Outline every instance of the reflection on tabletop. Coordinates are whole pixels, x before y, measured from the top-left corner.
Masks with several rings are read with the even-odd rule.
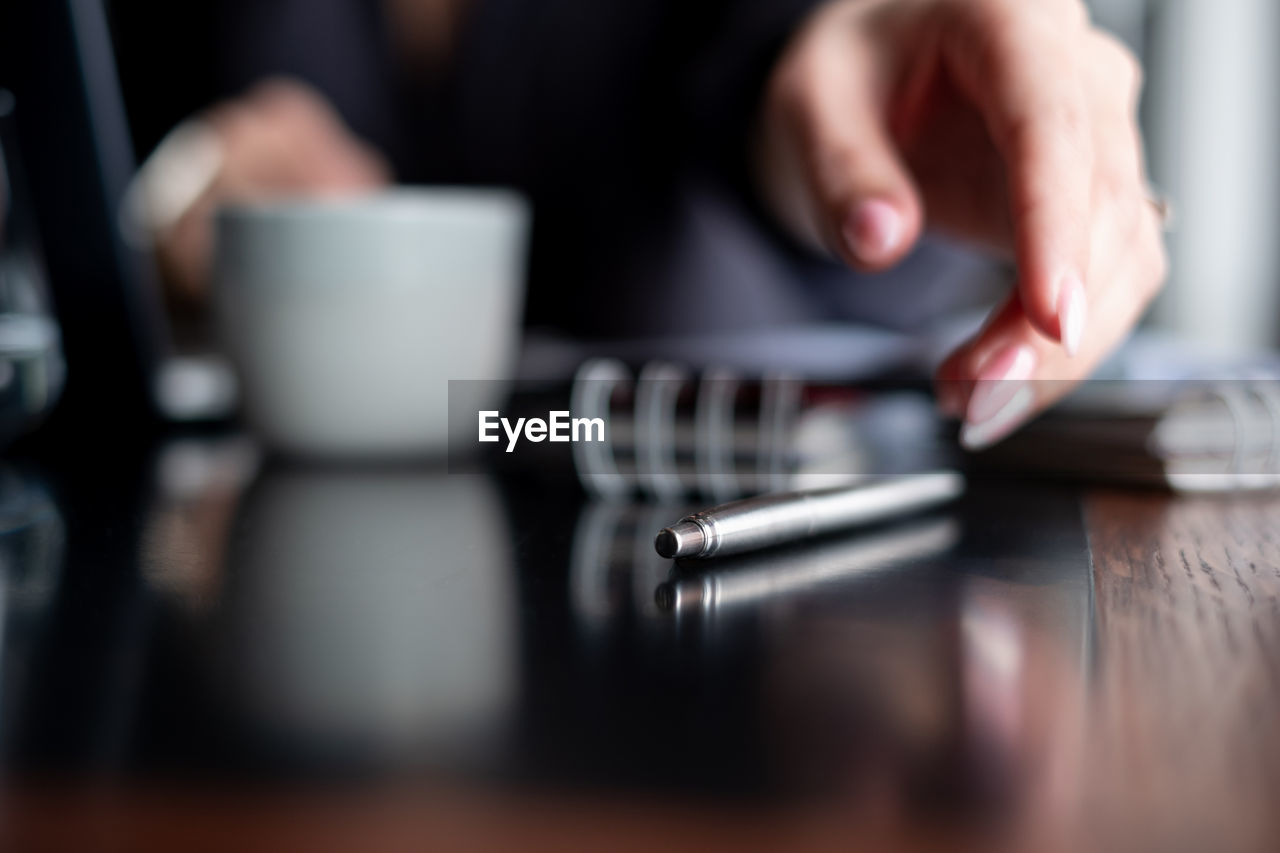
[[[39,676],[32,662],[39,638],[46,633],[50,606],[60,586],[66,533],[64,520],[55,501],[38,475],[10,465],[0,465],[0,755],[7,756],[12,753],[11,745],[21,733],[19,728],[18,703],[31,687],[31,679]]]
[[[682,507],[597,503],[584,507],[575,536],[571,585],[579,627],[595,639],[610,626],[632,622],[649,636],[676,634],[701,668],[731,664],[748,637],[761,666],[755,697],[775,781],[794,794],[838,799],[846,806],[909,814],[975,812],[990,818],[1015,813],[1044,829],[1046,819],[1066,821],[1076,805],[1071,787],[1087,690],[1091,617],[1087,577],[1064,566],[1027,565],[1011,554],[984,553],[964,538],[961,517],[937,514],[811,544],[721,560],[675,564],[656,557],[650,543],[655,523],[681,515]]]
[[[500,743],[516,689],[515,589],[509,532],[496,487],[484,477],[452,477],[433,471],[268,465],[236,496],[233,510],[183,530],[172,523],[187,513],[158,511],[155,527],[168,529],[146,544],[157,558],[148,569],[153,582],[168,586],[182,606],[200,611],[195,622],[217,694],[231,701],[233,716],[289,754],[313,753],[407,767],[456,761]],[[164,555],[220,554],[216,597],[208,599],[204,571],[175,576]],[[207,534],[204,544],[183,540]]]
[[[386,778],[495,786],[497,790],[660,795],[737,804],[838,803],[844,814],[990,821],[1005,829],[1071,809],[1074,745],[1090,674],[1091,599],[1077,504],[1057,491],[1021,497],[979,488],[948,511],[733,560],[674,566],[654,553],[653,534],[688,506],[594,501],[538,483],[419,468],[308,466],[264,458],[250,442],[235,438],[170,443],[157,456],[148,488],[139,488],[134,563],[93,592],[118,604],[109,625],[68,625],[62,613],[41,636],[13,564],[5,574],[5,734],[15,772],[95,765],[126,780],[137,774],[197,780],[215,774],[267,773],[266,778]],[[95,681],[77,715],[39,722],[63,673],[40,686],[41,665],[98,640],[109,641],[117,667]],[[719,590],[693,608],[661,592],[675,587]],[[999,526],[1016,508],[1034,521],[1035,538]],[[21,546],[20,561],[60,562],[58,548]],[[44,516],[42,542],[61,536],[57,513]],[[7,556],[32,534],[9,531],[1,544]],[[83,743],[84,755],[53,750],[54,743]]]

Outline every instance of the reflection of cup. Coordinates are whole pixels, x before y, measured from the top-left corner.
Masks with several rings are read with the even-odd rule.
[[[242,378],[246,416],[263,438],[279,449],[306,455],[397,455],[442,453],[447,445],[448,380],[455,379],[507,380],[511,372],[520,314],[528,206],[519,196],[502,190],[413,189],[348,200],[246,204],[223,210],[219,217],[215,276],[219,332]],[[474,383],[490,396],[503,393],[502,382]]]
[[[251,728],[279,737],[289,745],[327,755],[332,752],[403,765],[476,761],[501,742],[517,689],[516,603],[510,537],[496,490],[482,477],[397,470],[266,470],[247,494],[228,545],[229,576],[217,619],[229,688]]]

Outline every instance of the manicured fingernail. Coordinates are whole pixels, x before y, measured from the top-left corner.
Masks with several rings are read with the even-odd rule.
[[[879,200],[869,200],[860,204],[846,224],[844,230],[844,237],[853,255],[860,261],[870,264],[883,262],[893,255],[899,247],[904,234],[904,223],[901,214],[889,203]]]
[[[1087,306],[1084,287],[1078,276],[1073,273],[1067,273],[1062,279],[1059,291],[1058,312],[1061,340],[1069,356],[1073,357],[1078,353],[1082,339],[1087,310]]]
[[[1034,400],[1033,390],[1028,384],[1022,384],[1004,406],[989,419],[979,424],[966,424],[961,431],[960,439],[962,446],[971,451],[981,450],[1003,439],[1021,424],[1031,410]]]
[[[1006,347],[996,352],[982,368],[971,396],[966,414],[967,423],[974,426],[983,424],[995,418],[1024,387],[1034,371],[1037,361],[1035,351],[1024,343]]]

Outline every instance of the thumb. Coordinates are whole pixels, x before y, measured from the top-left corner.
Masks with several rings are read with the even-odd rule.
[[[835,254],[857,269],[872,271],[888,268],[903,258],[920,236],[923,217],[921,197],[898,153],[887,124],[887,111],[878,88],[872,52],[855,59],[847,50],[827,51],[809,50],[781,66],[771,83],[766,102],[762,169],[766,193],[782,219],[802,241]]]

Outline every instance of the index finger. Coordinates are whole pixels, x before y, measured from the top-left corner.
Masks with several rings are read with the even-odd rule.
[[[1089,267],[1089,228],[1093,167],[1092,138],[1084,92],[1064,28],[1070,26],[1019,0],[987,0],[952,4],[941,35],[942,58],[962,92],[982,113],[989,135],[1005,163],[1010,189],[1010,208],[1014,229],[1019,294],[1025,313],[1040,332],[1063,343],[1072,354],[1079,346],[1085,315],[1085,272]]]

